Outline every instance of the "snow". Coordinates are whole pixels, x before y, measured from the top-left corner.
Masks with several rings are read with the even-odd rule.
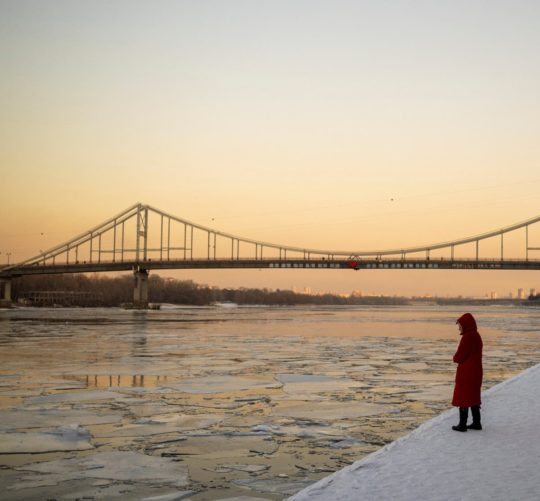
[[[540,476],[537,471],[540,460],[540,431],[537,424],[540,410],[540,363],[483,393],[482,418],[483,431],[454,432],[450,427],[458,422],[458,410],[454,408],[425,423],[408,435],[301,491],[288,499],[292,501],[379,500],[383,499],[404,500],[509,500],[540,500]]]

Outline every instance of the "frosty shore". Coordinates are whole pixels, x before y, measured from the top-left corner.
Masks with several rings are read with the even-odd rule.
[[[379,500],[383,499],[406,500],[533,500],[540,499],[540,478],[537,471],[540,460],[540,431],[538,425],[540,410],[540,363],[483,393],[483,430],[459,433],[450,429],[458,420],[458,409],[452,409],[425,423],[408,435],[389,444],[380,450],[312,485],[290,498],[289,501],[344,500]]]

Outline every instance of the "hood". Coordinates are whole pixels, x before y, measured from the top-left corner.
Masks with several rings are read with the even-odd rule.
[[[477,330],[477,325],[475,320],[471,313],[466,313],[460,317],[456,322],[457,323],[458,323],[462,326],[464,333],[470,332],[472,331],[476,332]]]

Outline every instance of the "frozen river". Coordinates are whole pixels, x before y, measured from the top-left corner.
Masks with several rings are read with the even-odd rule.
[[[450,406],[454,369],[451,359],[459,340],[455,319],[467,310],[476,315],[484,343],[484,389],[537,363],[540,343],[540,309],[521,307],[452,307],[430,306],[384,307],[233,307],[229,306],[201,308],[164,307],[159,311],[130,311],[118,309],[17,309],[0,311],[0,489],[5,500],[102,499],[138,500],[171,494],[170,499],[213,500],[243,496],[253,499],[281,499],[392,441]]]

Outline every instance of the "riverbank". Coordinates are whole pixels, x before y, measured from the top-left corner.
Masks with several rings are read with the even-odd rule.
[[[445,500],[450,498],[465,500],[527,500],[540,499],[540,480],[537,467],[540,462],[540,435],[538,429],[538,416],[540,412],[540,364],[492,388],[483,394],[483,430],[460,433],[451,430],[451,425],[458,423],[457,409],[452,409],[425,423],[411,433],[348,467],[310,486],[289,499],[291,501],[345,501],[361,499],[365,501],[386,499],[405,500]]]

